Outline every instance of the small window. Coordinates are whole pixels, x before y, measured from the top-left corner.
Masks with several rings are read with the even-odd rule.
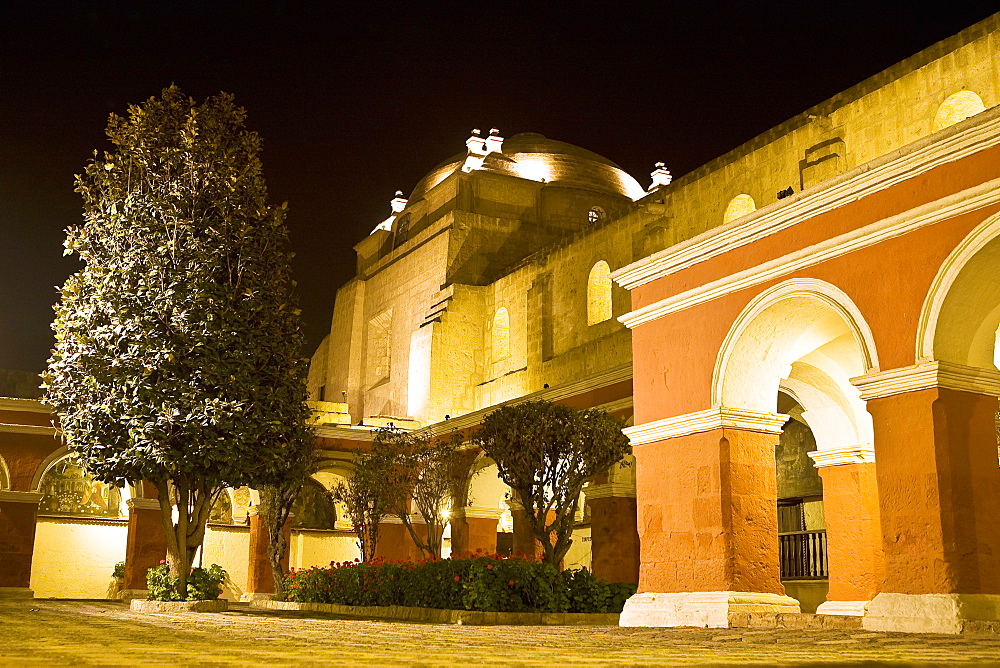
[[[948,97],[938,108],[933,124],[933,131],[938,131],[960,122],[985,110],[985,106],[980,96],[973,91],[963,90]]]
[[[587,310],[588,326],[612,319],[612,312],[610,267],[606,261],[601,260],[594,264],[590,272],[588,280],[587,299]]]
[[[494,362],[500,361],[510,357],[510,328],[509,315],[508,310],[504,307],[500,307],[496,312],[493,320],[491,336],[492,348],[492,358]]]
[[[588,224],[595,224],[604,220],[605,216],[605,212],[602,208],[598,206],[593,206],[588,212]]]
[[[725,224],[754,212],[757,208],[754,200],[749,194],[739,194],[729,202],[724,213],[723,220],[723,224]]]
[[[318,394],[318,401],[326,401],[326,386],[324,385],[319,387]]]

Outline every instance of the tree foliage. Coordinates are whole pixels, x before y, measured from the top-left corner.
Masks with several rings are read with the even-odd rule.
[[[62,286],[53,325],[57,341],[44,376],[47,401],[58,415],[63,438],[99,481],[120,485],[145,478],[157,485],[171,568],[182,594],[193,555],[202,542],[212,499],[223,486],[259,485],[285,477],[287,464],[309,447],[305,393],[306,360],[300,358],[300,324],[289,269],[285,208],[270,205],[261,170],[259,136],[245,129],[245,112],[225,92],[198,104],[171,85],[160,96],[129,107],[127,116],[111,115],[106,132],[113,150],[93,156],[75,182],[84,204],[84,223],[67,229],[66,254],[78,254],[85,266]]]
[[[390,501],[392,512],[400,518],[415,544],[427,558],[440,558],[444,525],[446,521],[445,513],[449,502],[455,494],[459,479],[454,472],[461,438],[457,435],[447,438],[414,433],[388,427],[376,431],[371,457],[382,460],[380,464],[388,473],[382,486]],[[414,528],[411,514],[413,510],[422,517],[426,531],[423,537]]]
[[[384,458],[374,456],[370,453],[360,453],[355,460],[353,474],[347,481],[339,483],[333,490],[333,498],[344,505],[345,511],[354,531],[357,535],[362,561],[367,562],[374,558],[379,538],[379,524],[386,517],[392,514],[392,500],[385,490],[385,481],[390,474],[389,463]]]
[[[628,440],[622,432],[623,423],[606,412],[594,409],[581,411],[546,401],[530,401],[502,407],[488,415],[471,439],[497,464],[500,478],[516,492],[526,512],[536,538],[541,543],[545,561],[557,567],[571,545],[574,520],[583,486],[591,477],[604,472],[630,452]]]

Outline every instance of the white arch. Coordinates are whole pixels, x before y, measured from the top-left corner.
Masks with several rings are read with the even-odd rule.
[[[588,275],[587,292],[587,320],[588,326],[597,324],[611,319],[613,315],[612,302],[612,282],[610,276],[611,271],[608,262],[599,259],[592,267]]]
[[[54,451],[37,467],[31,482],[30,491],[35,492],[40,491],[40,483],[45,474],[59,461],[70,454],[69,446],[64,445]]]
[[[988,218],[963,239],[941,265],[924,301],[917,327],[916,356],[918,361],[939,360],[990,369],[996,366],[996,333],[1000,318],[1000,237],[1000,213]]]
[[[0,454],[0,490],[9,490],[11,485],[10,478],[10,473],[4,458]]]
[[[757,207],[755,201],[751,195],[745,193],[741,193],[732,198],[727,205],[723,215],[723,225],[732,221],[750,214],[756,211]]]
[[[820,450],[872,443],[872,423],[858,391],[848,380],[879,366],[873,336],[859,309],[844,292],[829,283],[815,279],[790,279],[765,291],[752,300],[737,318],[719,351],[713,378],[712,399],[714,406],[765,411],[773,411],[777,390],[784,389],[806,409],[802,417],[813,427]]]

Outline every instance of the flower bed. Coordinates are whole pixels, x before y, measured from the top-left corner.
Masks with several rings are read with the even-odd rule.
[[[635,585],[627,583],[608,583],[596,578],[587,570],[558,571],[551,565],[525,558],[503,558],[496,555],[477,554],[463,557],[408,563],[396,563],[377,559],[369,563],[346,562],[291,572],[286,578],[285,587],[289,601],[354,606],[396,606],[493,612],[581,613],[619,613],[627,598],[635,592]]]

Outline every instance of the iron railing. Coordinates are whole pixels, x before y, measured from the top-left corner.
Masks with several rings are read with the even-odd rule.
[[[780,572],[782,579],[813,579],[828,578],[827,540],[825,530],[779,533]]]

